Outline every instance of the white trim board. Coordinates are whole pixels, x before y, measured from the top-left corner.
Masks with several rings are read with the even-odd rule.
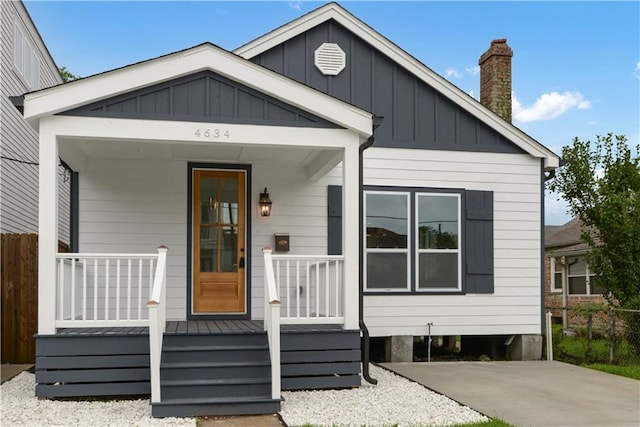
[[[401,48],[347,11],[336,3],[329,3],[238,48],[233,52],[245,58],[250,59],[326,21],[333,19],[362,39],[459,106],[515,144],[529,154],[535,157],[544,159],[546,169],[553,169],[559,166],[559,156],[517,128],[500,117],[426,66]]]

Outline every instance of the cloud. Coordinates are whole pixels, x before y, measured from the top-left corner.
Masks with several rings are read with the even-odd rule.
[[[571,219],[567,202],[560,196],[556,193],[552,193],[548,191],[545,194],[545,223],[548,225],[563,225]]]
[[[480,66],[473,66],[475,67],[470,67],[465,69],[468,74],[472,76],[475,76],[479,74],[480,72]]]
[[[302,7],[302,1],[290,1],[288,4],[290,8],[300,11]]]
[[[566,91],[563,93],[554,92],[542,94],[532,106],[523,106],[513,92],[512,97],[512,104],[513,116],[516,121],[524,123],[545,120],[551,120],[557,118],[571,109],[576,108],[582,110],[590,108],[591,102],[584,99],[583,95],[579,92],[572,92]]]
[[[461,73],[454,68],[447,68],[445,71],[445,77],[450,78],[448,77],[453,77],[457,79],[459,79],[463,77]]]
[[[635,78],[640,80],[640,60],[636,63],[634,72],[632,74]]]
[[[468,92],[468,95],[477,100],[477,98],[476,98],[473,90],[472,90]]]

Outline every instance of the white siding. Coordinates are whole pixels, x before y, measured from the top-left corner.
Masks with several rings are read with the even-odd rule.
[[[16,23],[20,26],[39,60],[39,89],[61,83],[57,69],[21,2],[4,2],[0,3],[1,20],[0,25],[0,59],[2,77],[0,85],[0,138],[1,152],[3,157],[31,162],[38,162],[38,140],[36,132],[24,121],[20,113],[9,100],[8,96],[18,96],[32,90],[16,68],[13,61],[14,43],[14,30]],[[2,159],[0,163],[0,198],[1,208],[0,231],[4,233],[38,233],[38,166]],[[59,240],[69,244],[69,200],[70,182],[64,178],[64,169],[60,166],[59,183]]]
[[[264,308],[263,296],[264,292],[264,266],[262,248],[266,246],[275,247],[274,233],[288,233],[290,237],[290,250],[287,254],[296,255],[322,255],[327,253],[327,184],[323,182],[308,182],[304,169],[286,166],[253,165],[253,187],[252,208],[253,226],[252,257],[253,261],[252,272],[252,314],[254,318],[263,318]],[[260,217],[257,210],[258,195],[267,186],[273,204],[271,217]]]
[[[90,158],[85,171],[80,174],[80,253],[153,253],[160,244],[168,245],[167,307],[169,319],[185,319],[187,312],[187,172],[187,161],[134,160]],[[274,245],[274,232],[288,232],[291,237],[291,254],[326,254],[326,184],[307,184],[304,169],[278,166],[254,165],[249,209],[252,217],[252,246],[250,252],[252,269],[251,312],[253,318],[263,318],[264,270],[262,247]],[[258,216],[257,205],[258,195],[267,186],[274,204],[272,216],[267,218]]]
[[[156,253],[159,245],[169,246],[167,266],[167,318],[172,319],[185,319],[187,292],[186,284],[187,198],[187,179],[186,162],[164,161],[153,161],[89,158],[85,172],[80,173],[79,202],[80,207],[79,228],[79,253]]]
[[[432,333],[450,335],[540,333],[540,170],[538,160],[525,155],[382,149],[370,148],[366,153],[366,184],[487,190],[494,191],[494,218],[495,292],[491,294],[445,295],[389,295],[365,297],[365,319],[373,336],[404,335],[425,335],[427,322],[433,322]],[[187,311],[187,161],[97,159],[91,158],[80,180],[80,252],[153,252],[160,243],[169,246],[168,279],[169,319],[185,319]],[[337,168],[318,182],[307,182],[304,168],[256,163],[252,167],[252,193],[248,208],[252,218],[252,243],[250,251],[251,275],[251,314],[254,319],[263,318],[263,246],[274,246],[274,233],[290,233],[292,254],[327,254],[327,184],[341,185],[341,167]],[[264,187],[268,188],[274,206],[270,217],[259,217],[257,210],[257,199]]]
[[[371,148],[365,152],[365,185],[374,185],[449,188],[494,191],[494,256],[495,290],[493,294],[365,296],[365,320],[372,336],[407,335],[427,335],[427,323],[433,323],[432,333],[437,335],[532,334],[540,333],[541,272],[540,267],[540,161],[527,155]]]

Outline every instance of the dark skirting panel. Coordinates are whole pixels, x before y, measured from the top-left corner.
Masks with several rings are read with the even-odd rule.
[[[150,395],[149,350],[149,339],[147,333],[138,333],[134,335],[123,333],[114,335],[87,334],[36,336],[36,397],[47,397],[107,396],[116,395]]]
[[[360,334],[358,330],[347,330],[336,329],[332,330],[291,331],[283,330],[281,338],[281,366],[282,390],[344,388],[359,387],[361,366],[360,359]]]

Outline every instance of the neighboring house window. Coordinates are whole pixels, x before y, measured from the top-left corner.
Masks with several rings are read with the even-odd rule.
[[[21,75],[27,85],[31,90],[35,90],[39,89],[40,68],[40,63],[35,50],[30,44],[25,34],[20,25],[17,22],[14,27],[14,47],[13,51],[14,65]]]
[[[550,292],[562,292],[562,288],[564,279],[564,267],[561,260],[556,258],[550,258],[551,279],[551,283]]]
[[[594,275],[589,271],[589,266],[583,257],[566,257],[566,263],[568,267],[568,291],[569,295],[602,295],[602,289],[593,283],[593,279]]]
[[[371,291],[458,291],[462,289],[461,268],[461,193],[435,193],[418,190],[409,191],[365,191],[366,248],[365,253],[366,277],[366,290]],[[415,285],[412,286],[412,272],[415,272]]]
[[[391,290],[398,291],[409,291],[410,263],[409,244],[408,240],[410,227],[410,194],[394,192],[365,192],[366,249],[365,253],[367,289],[379,291]]]

